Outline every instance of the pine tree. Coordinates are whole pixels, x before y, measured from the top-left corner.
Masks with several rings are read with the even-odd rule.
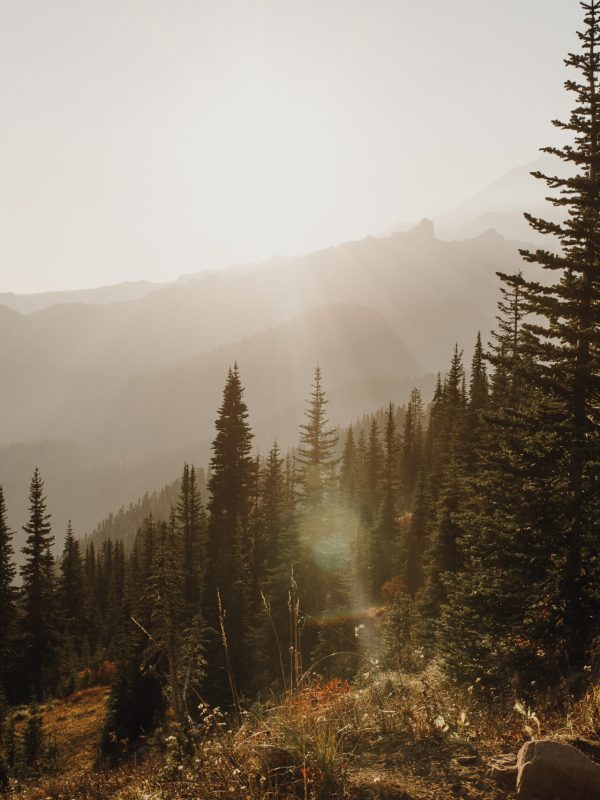
[[[177,506],[177,521],[181,536],[181,555],[184,585],[183,590],[183,596],[190,619],[201,610],[206,556],[206,518],[200,495],[197,479],[196,471],[193,465],[185,464],[181,481],[180,494]]]
[[[438,373],[433,396],[429,412],[429,420],[425,438],[424,458],[429,474],[429,486],[432,504],[436,503],[439,495],[445,459],[444,454],[444,433],[445,429],[444,422],[445,409],[444,388],[440,374]]]
[[[69,520],[60,565],[60,575],[58,584],[61,612],[65,629],[65,633],[73,639],[79,651],[82,647],[86,621],[84,616],[85,608],[85,590],[84,567],[79,540],[75,538],[71,522]]]
[[[14,580],[16,573],[16,567],[13,560],[12,533],[8,526],[7,513],[2,484],[0,487],[0,695],[6,690],[6,681],[14,660],[14,644],[16,616],[16,591],[14,587]]]
[[[352,507],[356,503],[358,491],[358,474],[357,453],[352,425],[347,432],[341,461],[340,476],[340,487],[343,501]]]
[[[480,333],[478,331],[474,352],[472,357],[465,425],[465,443],[466,447],[467,471],[472,474],[477,468],[479,450],[482,446],[485,433],[485,422],[482,416],[488,401],[488,383],[486,363]]]
[[[289,512],[286,501],[286,495],[284,459],[280,454],[279,445],[274,441],[260,476],[260,523],[264,539],[264,555],[262,559],[261,570],[267,568],[277,560],[279,544],[282,532],[289,522],[288,516]]]
[[[523,338],[523,326],[527,313],[524,296],[524,278],[521,270],[512,275],[499,274],[503,282],[500,288],[501,297],[498,303],[497,328],[492,334],[493,342],[487,356],[494,369],[491,384],[491,394],[497,408],[506,403],[513,404],[521,389],[525,374],[525,346]]]
[[[330,427],[326,414],[327,399],[321,383],[322,377],[320,367],[316,366],[311,395],[307,402],[306,423],[301,426],[301,443],[297,453],[297,460],[301,469],[302,501],[304,506],[311,509],[322,508],[331,496],[334,486],[334,473],[337,462],[335,451],[338,437],[336,431]]]
[[[149,606],[151,610],[147,658],[155,663],[164,658],[168,700],[176,722],[183,727],[187,725],[188,717],[186,713],[182,680],[181,652],[185,626],[184,576],[180,556],[181,549],[175,519],[173,513],[170,526],[164,522],[159,525],[159,539],[154,558],[148,593]]]
[[[262,510],[262,483],[263,461],[258,453],[253,459],[252,480],[249,499],[248,550],[249,554],[248,563],[249,598],[249,607],[248,612],[253,626],[263,607],[261,592],[265,580],[267,564],[267,539],[263,523]]]
[[[554,237],[561,245],[560,253],[546,248],[521,252],[526,261],[540,266],[553,277],[550,285],[527,279],[523,288],[528,308],[540,321],[526,324],[537,368],[530,373],[534,383],[555,402],[554,414],[546,421],[548,435],[559,437],[555,468],[562,477],[561,493],[564,497],[564,521],[557,520],[556,544],[561,565],[560,588],[562,607],[561,622],[568,634],[566,655],[581,664],[585,645],[597,615],[593,600],[598,594],[589,566],[596,557],[600,537],[598,495],[598,464],[600,460],[600,409],[598,403],[600,388],[600,98],[598,92],[598,75],[600,71],[600,1],[590,0],[581,4],[584,14],[584,30],[578,34],[582,50],[567,57],[565,64],[579,73],[579,77],[567,80],[564,87],[574,95],[574,107],[567,123],[556,120],[552,124],[574,139],[562,147],[547,147],[542,150],[556,156],[568,166],[570,177],[547,176],[538,171],[533,176],[546,182],[552,193],[551,203],[567,212],[563,222],[550,222],[525,214],[532,228],[539,233]]]
[[[458,539],[462,562],[460,570],[445,576],[446,601],[439,622],[439,640],[442,657],[449,672],[462,681],[482,680],[495,686],[514,685],[523,697],[533,673],[541,684],[545,675],[556,667],[556,645],[548,646],[556,624],[556,589],[553,585],[553,539],[548,534],[555,520],[553,460],[539,457],[548,451],[547,436],[540,417],[545,407],[542,397],[525,382],[527,358],[521,280],[516,274],[503,290],[499,305],[498,326],[490,358],[496,369],[492,378],[492,392],[483,416],[485,427],[476,474],[469,479],[455,521],[460,531]]]
[[[96,599],[96,553],[93,541],[90,541],[85,550],[84,567],[84,583],[85,589],[84,610],[86,621],[86,627],[87,633],[86,637],[87,649],[91,657],[96,656],[100,645],[100,634],[101,624],[98,606]]]
[[[423,420],[423,403],[419,389],[413,388],[405,415],[402,455],[402,484],[406,507],[410,508],[418,476],[423,454],[422,428]]]
[[[62,554],[58,582],[58,607],[62,637],[60,657],[61,689],[67,694],[75,688],[75,677],[82,664],[83,653],[89,654],[87,643],[84,566],[79,542],[74,535],[71,522],[69,520]]]
[[[437,473],[435,482],[430,483],[436,494],[435,517],[425,561],[425,580],[420,602],[420,611],[425,621],[424,638],[433,641],[435,628],[434,621],[438,616],[440,609],[446,598],[445,584],[449,575],[460,569],[461,561],[459,542],[461,531],[458,516],[465,498],[465,483],[466,463],[464,441],[466,398],[464,390],[464,371],[461,352],[455,347],[448,374],[443,384],[441,395],[437,401],[435,423],[437,427],[432,445]]]
[[[39,701],[46,691],[53,688],[56,680],[56,653],[58,636],[56,614],[54,561],[51,549],[54,541],[50,521],[50,516],[46,511],[46,500],[43,482],[37,467],[31,480],[29,498],[29,522],[22,528],[26,534],[26,543],[23,549],[25,562],[21,569],[23,602],[24,666],[31,688],[32,696]]]
[[[340,567],[340,560],[349,554],[349,548],[340,521],[339,494],[336,490],[336,466],[338,462],[335,452],[338,438],[335,430],[330,426],[326,411],[327,400],[322,384],[321,370],[317,366],[305,414],[306,421],[300,428],[300,445],[296,454],[300,490],[298,498],[298,529],[304,557],[303,582],[300,586],[304,609],[316,617],[322,613],[329,582],[335,579],[334,574]]]
[[[401,561],[402,569],[401,574],[408,593],[413,598],[422,587],[424,579],[424,557],[428,544],[427,534],[430,521],[430,502],[428,486],[428,476],[423,468],[418,477],[410,523],[406,536],[401,546]]]
[[[382,585],[397,572],[398,564],[399,532],[398,522],[399,468],[399,442],[396,428],[394,407],[391,402],[387,408],[384,441],[384,455],[381,474],[381,492],[382,498],[376,524],[372,532],[371,546],[370,550],[371,558],[372,594],[374,598],[379,598]]]
[[[269,686],[273,680],[280,680],[287,686],[290,679],[288,652],[293,643],[290,638],[290,615],[289,602],[290,582],[292,575],[301,576],[303,568],[294,514],[295,493],[293,483],[293,464],[291,458],[281,458],[279,446],[275,442],[268,455],[261,476],[261,526],[264,533],[265,549],[265,575],[261,590],[262,607],[260,616],[261,622],[255,646],[260,650],[261,660],[262,684]]]
[[[211,471],[208,486],[210,497],[208,506],[210,514],[208,529],[207,568],[205,603],[205,619],[214,632],[219,632],[221,624],[218,597],[226,614],[225,627],[232,662],[238,669],[238,678],[242,686],[250,671],[246,640],[249,634],[248,617],[251,604],[249,567],[251,556],[251,545],[249,533],[250,499],[254,477],[254,463],[250,454],[253,436],[248,421],[248,410],[243,398],[243,389],[236,364],[228,373],[216,424],[216,436],[212,446],[213,452],[210,464]],[[217,639],[213,644],[212,656],[209,660],[212,667],[222,666],[222,643]],[[213,670],[210,683],[227,687],[225,676],[218,676]]]
[[[121,604],[112,637],[117,674],[112,686],[100,740],[101,753],[112,761],[119,761],[127,751],[127,743],[136,741],[142,734],[149,735],[164,716],[164,698],[160,681],[156,675],[145,662],[148,646],[147,632],[152,624],[152,599],[149,595],[148,588],[152,582],[153,569],[159,548],[157,526],[150,514],[136,534],[133,549],[126,566]]]

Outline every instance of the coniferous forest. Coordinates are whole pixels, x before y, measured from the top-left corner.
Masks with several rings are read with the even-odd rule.
[[[99,525],[91,536],[69,524],[57,553],[50,494],[37,467],[31,477],[23,546],[17,553],[8,517],[12,497],[0,487],[0,794],[56,798],[171,798],[514,797],[600,798],[600,152],[600,2],[583,2],[579,50],[566,58],[571,116],[554,124],[566,143],[543,150],[555,160],[557,171],[532,175],[545,185],[548,208],[561,211],[560,222],[525,213],[528,224],[549,244],[521,251],[522,269],[498,275],[495,330],[473,330],[470,342],[448,343],[447,368],[437,376],[432,396],[417,388],[382,407],[366,408],[351,426],[338,425],[328,405],[327,371],[315,364],[295,447],[257,452],[242,363],[224,363],[222,396],[212,432],[196,431],[190,436],[212,435],[210,463],[185,463],[176,482]],[[574,756],[560,776],[562,753],[536,756],[552,775],[552,793],[511,757],[533,741],[585,754],[587,774]],[[92,725],[69,739],[88,714]],[[74,767],[70,760],[78,748],[87,754]]]

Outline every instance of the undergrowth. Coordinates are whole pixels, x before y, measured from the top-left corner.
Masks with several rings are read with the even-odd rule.
[[[514,698],[492,697],[478,684],[460,690],[444,681],[434,665],[419,674],[386,672],[373,665],[361,672],[353,683],[317,678],[277,704],[252,707],[235,716],[201,705],[198,721],[191,732],[184,732],[170,720],[144,749],[139,749],[117,769],[105,770],[81,765],[69,774],[43,776],[23,787],[13,787],[20,800],[141,800],[212,800],[232,797],[241,800],[278,800],[282,798],[306,800],[360,798],[354,775],[369,753],[392,752],[400,765],[402,752],[492,752],[505,745],[515,750],[519,744],[532,736],[597,736],[600,731],[600,687],[595,685],[559,719],[540,709],[535,711]],[[70,725],[68,715],[63,712],[63,723]]]

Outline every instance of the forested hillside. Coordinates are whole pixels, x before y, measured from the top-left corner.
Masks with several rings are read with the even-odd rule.
[[[148,457],[210,439],[209,452],[181,460],[178,478],[109,515],[82,539],[68,522],[60,552],[43,470],[32,470],[22,542],[9,523],[12,494],[0,483],[0,793],[32,798],[306,800],[427,800],[431,798],[595,800],[600,796],[600,179],[600,0],[589,0],[583,7],[580,50],[566,59],[573,110],[567,121],[553,123],[567,142],[542,151],[567,169],[532,173],[548,193],[552,219],[525,212],[525,220],[548,247],[512,249],[494,233],[466,242],[440,242],[426,220],[411,232],[355,243],[257,271],[216,274],[114,307],[58,306],[27,318],[10,312],[2,317],[15,339],[0,346],[0,363],[19,384],[6,388],[9,409],[25,396],[24,409],[41,426],[58,419],[90,444]],[[42,393],[24,391],[38,376],[31,366],[56,352],[62,350],[64,385]],[[61,393],[89,382],[84,393],[67,406]],[[499,252],[506,258],[492,285],[490,274]],[[438,365],[443,351],[445,360],[432,382],[422,371]]]
[[[71,484],[55,483],[52,506],[61,530],[71,515],[78,530],[90,530],[103,515],[176,477],[173,455],[205,464],[209,452],[210,430],[221,386],[223,366],[237,359],[244,371],[258,447],[264,452],[275,435],[284,447],[291,446],[302,415],[302,393],[317,360],[327,370],[330,399],[339,425],[347,425],[361,412],[406,395],[416,380],[423,391],[432,389],[432,370],[443,369],[452,341],[461,341],[469,352],[473,329],[481,328],[485,339],[493,324],[497,269],[513,270],[519,262],[516,246],[492,234],[467,242],[438,242],[430,225],[424,223],[414,231],[381,240],[371,239],[250,270],[231,269],[177,284],[134,301],[102,305],[65,304],[24,316],[6,311],[6,331],[0,339],[0,367],[5,378],[0,441],[21,450],[19,455],[0,446],[0,462],[12,463],[9,479],[12,485],[11,524],[19,530],[26,515],[23,489],[34,466],[43,462],[47,439],[70,453],[68,464],[76,474]],[[125,481],[111,493],[74,509],[68,497],[87,491],[78,478],[90,462],[105,465],[97,479],[105,486],[111,485],[116,460],[140,479],[134,491],[124,494]],[[36,390],[28,383],[35,374]],[[159,469],[160,460],[170,469]]]

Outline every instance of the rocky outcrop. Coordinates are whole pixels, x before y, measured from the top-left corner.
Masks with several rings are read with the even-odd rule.
[[[600,766],[594,762],[573,746],[555,741],[544,740],[528,742],[522,747],[517,756],[517,796],[523,800],[600,800]]]

